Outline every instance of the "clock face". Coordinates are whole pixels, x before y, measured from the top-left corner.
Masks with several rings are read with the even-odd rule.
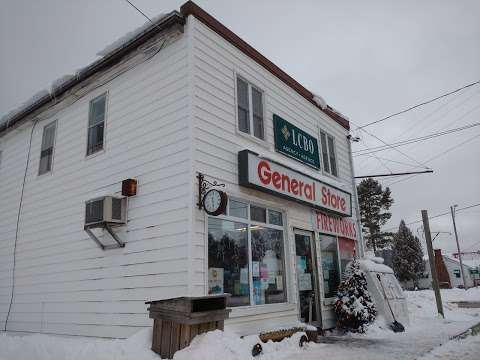
[[[203,200],[204,209],[208,214],[216,216],[224,212],[226,206],[227,200],[226,194],[223,192],[214,189],[209,191],[208,191]]]

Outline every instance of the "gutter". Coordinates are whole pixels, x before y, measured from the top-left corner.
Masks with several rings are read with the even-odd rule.
[[[39,110],[43,107],[55,102],[57,98],[64,94],[75,86],[83,82],[96,73],[117,63],[126,55],[151,38],[160,32],[175,25],[183,26],[185,23],[185,19],[178,11],[173,11],[164,17],[131,40],[122,46],[116,49],[107,55],[89,65],[78,72],[75,77],[67,81],[59,87],[52,93],[45,95],[29,106],[21,110],[0,125],[0,136],[9,129],[25,121],[29,115]]]

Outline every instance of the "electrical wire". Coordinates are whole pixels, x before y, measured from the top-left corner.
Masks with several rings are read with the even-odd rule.
[[[389,149],[389,148],[394,147],[403,146],[419,142],[428,140],[442,136],[454,133],[472,128],[478,126],[480,126],[480,122],[475,122],[477,123],[468,124],[461,127],[451,129],[430,134],[415,138],[408,139],[393,143],[389,143],[390,147],[382,146],[377,146],[360,150],[354,151],[355,155],[353,156],[359,156],[373,153]]]
[[[459,147],[464,145],[474,140],[479,137],[480,137],[480,133],[460,143],[455,145],[448,149],[428,159],[427,162],[430,162],[454,150]],[[398,180],[392,182],[386,185],[390,186],[396,183],[402,182],[414,177],[419,176],[417,175],[412,175],[412,176]]]
[[[422,167],[426,169],[431,169],[424,163],[422,163],[417,160],[409,155],[394,147],[393,147],[385,141],[377,136],[364,129],[362,129],[356,124],[352,121],[349,121],[359,129],[383,143],[404,156],[413,161]]]
[[[25,169],[22,184],[18,209],[16,223],[16,228],[15,233],[13,254],[12,277],[12,281],[11,294],[7,314],[5,319],[4,328],[5,333],[7,330],[8,321],[10,316],[13,303],[15,286],[16,257],[19,229],[20,220],[23,203],[23,199],[27,175],[31,154],[32,141],[33,137],[34,130],[38,122],[38,119],[36,119],[31,129],[28,149]]]
[[[454,90],[441,95],[434,98],[415,105],[403,110],[387,116],[378,120],[368,123],[360,127],[358,128],[362,130],[363,130],[363,128],[385,121],[391,118],[396,116],[410,111],[417,108],[428,104],[438,100],[456,93],[464,89],[480,84],[480,80],[478,80],[474,82],[463,86]]]
[[[141,10],[130,1],[128,0],[124,0],[132,7],[144,17],[148,20],[153,24],[153,21]]]
[[[472,208],[479,206],[480,206],[480,203],[477,203],[475,204],[461,208],[456,209],[455,211],[457,212]],[[429,220],[433,219],[447,215],[451,214],[451,210],[447,212],[428,217]],[[418,221],[414,221],[404,224],[406,225],[410,225],[422,222],[424,220],[416,220]],[[393,227],[385,230],[386,231],[388,231],[396,229],[398,227]]]

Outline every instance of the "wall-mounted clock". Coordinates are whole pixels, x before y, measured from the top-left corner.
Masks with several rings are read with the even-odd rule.
[[[228,197],[226,193],[222,191],[216,189],[212,189],[205,194],[203,198],[203,207],[207,214],[214,216],[217,216],[225,212],[228,200]]]

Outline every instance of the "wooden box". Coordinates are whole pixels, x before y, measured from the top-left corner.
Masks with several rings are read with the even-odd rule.
[[[226,309],[226,305],[228,294],[217,295],[198,297],[184,297],[148,302],[149,317],[154,319],[152,342],[152,350],[159,354],[163,358],[172,358],[175,352],[188,346],[193,338],[199,334],[218,329],[223,331],[224,325],[224,320],[228,318],[230,309]]]

